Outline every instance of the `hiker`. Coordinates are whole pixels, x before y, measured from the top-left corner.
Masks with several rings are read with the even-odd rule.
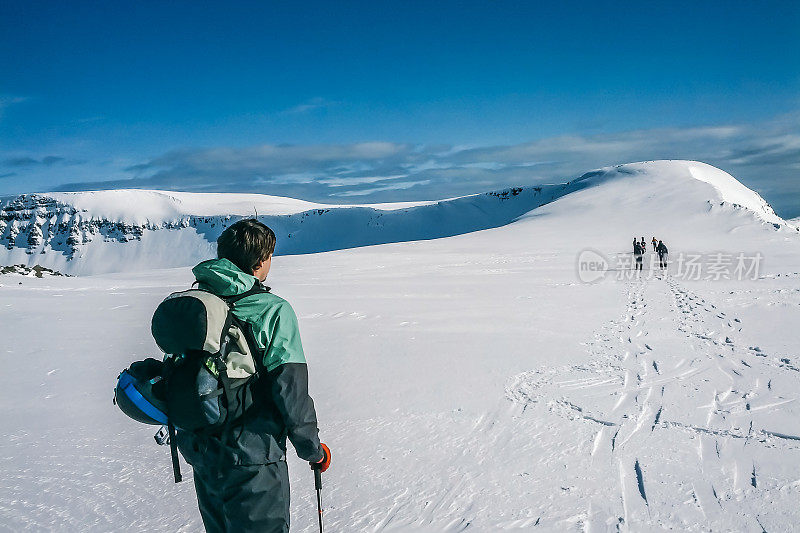
[[[311,464],[312,469],[327,470],[331,460],[330,449],[319,441],[317,420],[313,401],[308,392],[308,373],[295,313],[289,303],[265,289],[237,301],[233,314],[251,328],[258,349],[262,351],[263,368],[252,387],[253,404],[240,418],[235,419],[227,436],[178,430],[176,440],[181,453],[192,467],[199,508],[207,532],[288,532],[290,491],[286,455],[286,437],[291,441],[299,457]],[[222,296],[241,294],[264,282],[270,269],[276,239],[271,229],[253,218],[237,222],[225,230],[217,241],[217,258],[201,262],[192,270],[201,289]]]
[[[635,270],[643,270],[643,263],[642,259],[643,249],[639,241],[634,238],[633,243],[633,251],[635,259]]]
[[[658,254],[659,260],[659,267],[663,269],[667,269],[667,257],[668,251],[667,247],[663,243],[663,242],[659,240],[658,245],[656,250]]]
[[[644,237],[642,237],[641,240],[641,247],[643,255],[647,250],[646,243],[646,242]]]
[[[657,246],[658,242],[656,238],[654,236],[652,240],[653,251],[656,252],[657,250]]]

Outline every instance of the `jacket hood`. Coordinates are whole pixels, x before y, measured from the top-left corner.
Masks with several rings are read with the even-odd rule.
[[[254,276],[246,273],[241,270],[228,259],[213,259],[202,262],[191,270],[202,287],[220,296],[231,296],[243,293],[252,288],[258,279]]]

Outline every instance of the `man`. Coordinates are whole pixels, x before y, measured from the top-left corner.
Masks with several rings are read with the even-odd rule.
[[[652,240],[653,251],[656,252],[657,250],[657,240],[654,236]]]
[[[658,246],[656,250],[658,254],[659,260],[659,264],[660,268],[665,269],[667,268],[667,258],[668,250],[667,248],[660,239],[658,242]]]
[[[635,270],[643,270],[643,263],[642,259],[643,249],[641,244],[634,237],[633,244],[633,251],[635,259]]]
[[[308,393],[308,374],[295,314],[288,302],[264,289],[240,300],[234,306],[234,314],[250,327],[258,349],[263,355],[260,376],[253,386],[254,405],[235,421],[227,436],[199,434],[178,430],[177,444],[188,463],[193,467],[198,503],[205,528],[209,532],[289,532],[289,481],[286,460],[286,438],[291,441],[299,457],[310,462],[313,468],[326,471],[331,461],[330,449],[319,441],[317,421],[313,401]],[[200,288],[222,296],[241,294],[264,282],[270,269],[276,240],[271,229],[253,218],[237,222],[225,230],[217,241],[217,258],[200,263],[192,269]]]

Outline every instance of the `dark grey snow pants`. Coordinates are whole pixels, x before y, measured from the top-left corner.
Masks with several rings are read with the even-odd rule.
[[[289,529],[289,512],[290,494],[287,464],[284,460],[264,465],[236,466],[227,466],[219,477],[215,469],[194,468],[194,480],[199,507],[205,528],[208,533],[287,533]]]

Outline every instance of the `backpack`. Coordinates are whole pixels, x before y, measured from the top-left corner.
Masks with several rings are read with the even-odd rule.
[[[253,402],[251,387],[262,368],[262,351],[258,348],[250,326],[236,317],[232,311],[238,301],[248,296],[270,290],[257,282],[253,288],[241,294],[229,297],[221,297],[203,289],[191,289],[170,294],[156,309],[152,318],[151,331],[156,342],[165,355],[162,361],[152,358],[133,363],[119,375],[113,401],[126,415],[142,423],[162,426],[155,438],[159,444],[170,443],[176,484],[181,480],[175,440],[175,427],[184,431],[221,436],[224,445],[232,423],[244,414]]]

